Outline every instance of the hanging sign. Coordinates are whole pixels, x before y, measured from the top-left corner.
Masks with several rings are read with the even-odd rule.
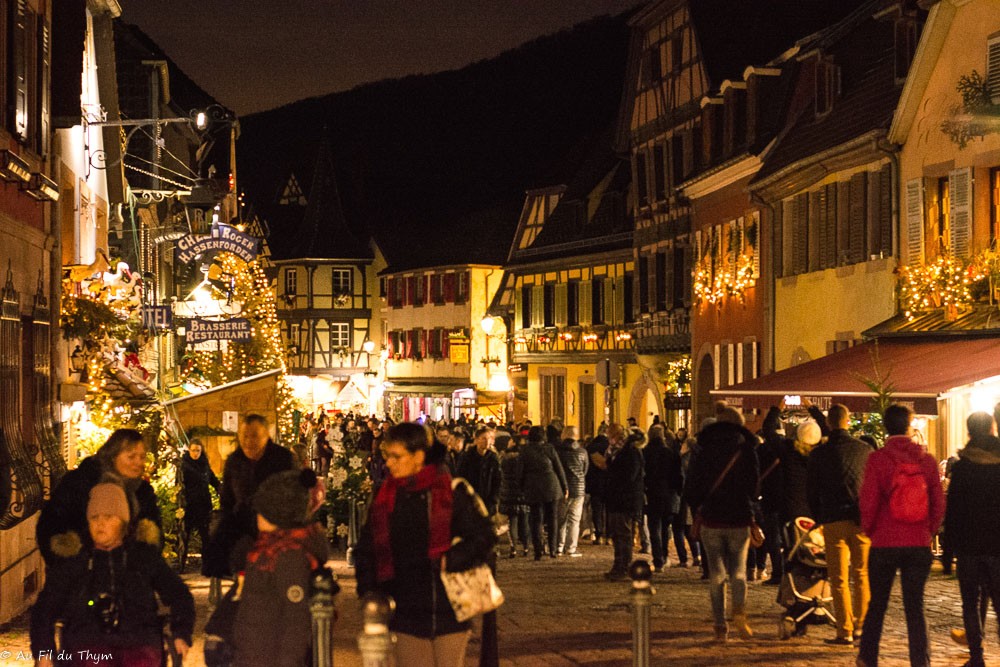
[[[142,325],[144,329],[152,329],[163,330],[170,329],[172,325],[172,310],[170,305],[145,305],[141,307]]]
[[[195,318],[189,321],[186,336],[187,344],[195,344],[210,341],[222,341],[249,342],[252,338],[250,321],[244,318],[237,318],[225,320],[210,320]]]
[[[259,240],[229,225],[221,224],[213,224],[211,235],[187,235],[177,241],[175,252],[177,262],[188,263],[208,253],[229,252],[249,263],[257,258]]]

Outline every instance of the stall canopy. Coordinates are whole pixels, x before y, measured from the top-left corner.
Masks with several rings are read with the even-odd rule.
[[[223,429],[223,412],[237,412],[240,419],[251,412],[266,416],[273,427],[277,417],[277,382],[281,371],[276,369],[190,395],[164,402],[164,406],[173,409],[184,429],[200,426]]]
[[[870,411],[875,394],[865,382],[881,377],[885,386],[891,386],[892,400],[909,405],[917,414],[936,415],[939,395],[954,388],[1000,375],[1000,337],[983,338],[937,339],[885,339],[863,343],[842,351],[731,387],[710,391],[712,396],[744,409],[765,409],[779,405],[784,398],[788,406],[807,399],[824,410],[834,403],[843,403],[852,411]]]

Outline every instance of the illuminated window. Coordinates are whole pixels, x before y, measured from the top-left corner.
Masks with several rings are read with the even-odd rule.
[[[306,199],[294,173],[292,173],[279,199],[279,204],[284,205],[294,205],[305,206],[307,203]]]

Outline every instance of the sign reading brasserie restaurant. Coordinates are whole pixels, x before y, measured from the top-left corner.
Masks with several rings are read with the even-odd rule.
[[[177,261],[183,263],[188,263],[209,252],[229,252],[249,263],[256,258],[258,251],[258,239],[240,231],[233,226],[222,224],[213,224],[211,235],[187,235],[177,241],[175,252]]]
[[[186,337],[187,344],[195,344],[210,341],[220,341],[249,342],[252,338],[250,321],[244,318],[236,318],[218,321],[195,318],[189,321]]]

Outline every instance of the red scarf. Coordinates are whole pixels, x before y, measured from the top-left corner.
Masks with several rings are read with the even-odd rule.
[[[261,531],[253,547],[247,556],[247,567],[253,565],[256,569],[269,572],[274,571],[277,561],[281,554],[290,551],[301,550],[309,560],[312,570],[318,565],[318,559],[309,550],[307,544],[313,536],[317,534],[321,535],[323,531],[321,526],[317,522],[305,527],[286,529],[279,529],[272,531]]]
[[[390,535],[390,518],[394,510],[398,490],[410,493],[430,490],[428,558],[433,561],[441,557],[451,546],[452,491],[450,474],[444,466],[425,465],[419,472],[408,477],[398,479],[390,476],[382,484],[371,508],[369,517],[374,543],[377,580],[381,582],[392,580],[395,576]]]

